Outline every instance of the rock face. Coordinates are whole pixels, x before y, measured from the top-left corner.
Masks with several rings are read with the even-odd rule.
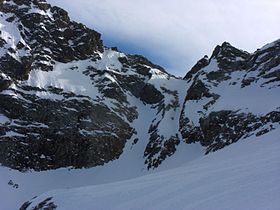
[[[73,167],[77,168],[98,166],[119,158],[127,144],[131,144],[131,149],[136,148],[138,144],[142,144],[140,153],[148,169],[156,168],[167,158],[173,155],[181,144],[200,143],[207,153],[217,150],[252,135],[262,135],[279,127],[280,113],[279,87],[280,83],[280,40],[270,44],[252,54],[237,49],[226,43],[216,47],[211,57],[205,56],[188,72],[184,79],[177,78],[169,74],[161,67],[152,63],[141,55],[127,55],[114,48],[106,48],[103,44],[99,33],[79,23],[71,21],[66,11],[57,7],[53,7],[43,0],[0,0],[0,22],[1,26],[0,46],[0,164],[23,171],[33,169],[38,171],[65,167]]]
[[[233,47],[228,43],[224,43],[220,46],[216,47],[210,59],[205,58],[196,65],[203,64],[188,73],[184,79],[188,81],[190,87],[187,91],[184,107],[180,120],[180,130],[186,143],[190,143],[199,142],[206,147],[206,153],[220,149],[227,145],[248,137],[252,135],[261,135],[279,127],[280,119],[280,102],[278,97],[280,84],[279,82],[280,62],[279,58],[280,54],[280,40],[265,46],[252,54],[237,49]]]
[[[35,207],[33,208],[34,210],[39,209],[37,210],[42,209],[55,210],[57,208],[57,204],[56,206],[51,200],[52,200],[52,197],[50,197],[41,202]],[[26,210],[31,204],[31,202],[27,202],[23,204],[19,210]]]
[[[135,140],[137,136],[137,128],[132,124],[138,117],[139,106],[146,104],[147,110],[157,110],[159,105],[168,106],[169,101],[164,101],[165,91],[152,82],[152,79],[162,77],[161,81],[165,81],[165,78],[177,79],[169,75],[163,68],[152,63],[142,56],[134,55],[126,55],[114,49],[110,49],[103,46],[99,33],[81,24],[71,21],[66,11],[60,8],[50,6],[46,1],[28,0],[9,0],[0,2],[1,24],[5,26],[1,28],[0,92],[0,164],[23,171],[28,169],[43,170],[72,166],[77,168],[98,166],[118,158],[122,153],[127,140]],[[155,119],[158,114],[153,114]]]

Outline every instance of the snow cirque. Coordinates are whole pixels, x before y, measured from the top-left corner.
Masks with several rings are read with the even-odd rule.
[[[182,79],[170,74],[164,69],[140,55],[129,55],[103,45],[100,34],[82,24],[72,21],[63,9],[51,6],[44,0],[0,0],[0,189],[0,210],[80,209],[175,209],[275,209],[279,208],[279,165],[280,99],[279,95],[280,79],[280,40],[271,43],[253,53],[249,53],[236,48],[226,42],[216,47],[210,57],[204,56]]]

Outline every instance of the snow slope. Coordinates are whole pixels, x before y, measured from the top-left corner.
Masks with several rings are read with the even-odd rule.
[[[112,161],[104,165],[88,169],[81,169],[63,168],[55,170],[51,170],[38,172],[32,171],[28,171],[24,173],[15,170],[0,166],[0,209],[9,210],[17,209],[26,201],[36,196],[48,191],[62,188],[66,189],[93,185],[97,185],[121,181],[133,179],[145,175],[178,167],[186,163],[203,156],[204,152],[203,148],[199,143],[193,144],[184,144],[183,142],[178,146],[175,154],[164,161],[158,169],[150,170],[148,171],[144,163],[143,157],[142,157],[149,138],[148,130],[151,122],[155,115],[148,106],[140,103],[139,104],[139,99],[132,97],[129,100],[132,105],[137,105],[139,114],[139,118],[134,121],[132,125],[137,130],[139,141],[135,144],[131,141],[127,142],[123,153],[118,160]],[[4,122],[7,120],[4,116],[0,116],[0,120]],[[10,180],[12,180],[13,185],[9,185]],[[14,186],[18,184],[18,188]]]
[[[224,149],[192,161],[178,168],[156,173],[125,181],[79,188],[73,189],[64,189],[48,192],[30,201],[33,203],[27,209],[32,209],[41,202],[48,198],[46,205],[52,203],[57,206],[57,210],[72,210],[81,209],[85,210],[96,209],[103,210],[117,209],[121,210],[130,209],[178,209],[224,209],[262,209],[273,210],[279,209],[280,205],[279,195],[280,193],[280,143],[279,138],[280,130],[278,129],[258,138],[251,138],[244,141],[240,141]]]
[[[148,132],[143,132],[138,135],[139,141],[137,144],[133,144],[130,140],[126,145],[123,153],[119,159],[108,163],[103,166],[99,166],[88,169],[78,169],[64,168],[53,170],[37,172],[33,171],[28,171],[24,173],[15,170],[0,166],[0,209],[8,210],[12,210],[16,209],[26,201],[36,196],[48,191],[63,188],[65,189],[116,182],[133,179],[145,175],[178,167],[186,163],[203,156],[204,152],[200,144],[193,144],[189,145],[183,143],[178,146],[177,151],[174,155],[166,159],[158,169],[150,170],[148,171],[144,163],[142,156],[149,137]],[[153,116],[147,109],[146,105],[142,105],[141,109],[139,106],[140,117],[133,123],[136,128],[140,130],[148,130],[149,124],[142,123],[152,120]],[[11,179],[14,184],[18,184],[18,189],[13,185],[8,184]]]

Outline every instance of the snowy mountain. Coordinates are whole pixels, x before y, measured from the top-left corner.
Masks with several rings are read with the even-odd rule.
[[[237,49],[225,42],[221,46],[217,46],[210,58],[205,57],[196,64],[192,70],[188,72],[184,79],[191,85],[188,90],[180,120],[180,130],[186,142],[190,143],[199,141],[206,149],[206,153],[220,149],[230,144],[253,135],[259,136],[269,132],[279,127],[280,117],[279,89],[280,85],[280,40],[265,46],[252,54]]]
[[[275,151],[273,146],[278,147],[277,140],[280,130],[280,100],[279,96],[280,78],[280,39],[267,45],[251,54],[235,48],[226,42],[216,47],[211,57],[204,56],[182,79],[172,75],[140,55],[127,55],[114,48],[104,47],[99,33],[81,24],[70,20],[66,11],[57,7],[53,7],[43,0],[7,0],[0,2],[0,161],[0,194],[3,199],[0,203],[6,210],[17,208],[25,201],[36,195],[59,188],[70,188],[101,184],[99,190],[105,194],[96,193],[96,187],[82,188],[70,191],[51,192],[25,203],[21,209],[53,209],[57,206],[62,209],[69,209],[80,201],[85,203],[95,199],[89,195],[110,199],[111,194],[107,183],[132,179],[115,185],[119,190],[121,184],[132,190],[131,196],[146,196],[143,192],[153,187],[158,188],[173,177],[179,181],[170,190],[174,189],[173,197],[176,193],[175,187],[183,183],[187,189],[191,180],[191,175],[183,177],[184,171],[192,170],[195,176],[203,172],[202,180],[209,175],[218,173],[216,163],[220,158],[225,160],[219,164],[225,168],[218,177],[224,176],[222,185],[226,184],[230,170],[235,170],[234,176],[242,185],[250,174],[266,169],[264,165],[258,170],[251,170],[249,175],[238,177],[246,167],[237,162],[248,153],[261,152],[248,157],[252,168],[258,163],[252,159],[265,157],[260,147],[267,147],[267,151]],[[119,196],[130,200],[129,191],[123,195],[117,189],[112,195],[117,202]],[[119,209],[133,208],[130,204],[120,203]],[[165,208],[170,209],[177,200],[171,199]],[[274,153],[264,159],[276,161],[277,157]],[[63,203],[63,195],[70,199],[71,203]],[[149,185],[156,177],[160,180],[154,185]],[[208,175],[207,164],[214,165]],[[111,209],[116,205],[112,202],[106,209]],[[140,205],[138,209],[146,209],[150,206]],[[271,164],[271,170],[276,171],[276,164]],[[272,182],[267,185],[260,185],[260,189],[270,186]],[[181,195],[189,196],[190,190]],[[81,194],[90,199],[82,200]],[[212,199],[206,193],[204,199]],[[193,204],[193,208],[204,207]],[[168,189],[162,198],[168,196]],[[95,207],[85,205],[84,209]],[[178,208],[184,209],[183,202]],[[242,186],[238,192],[245,190]],[[272,172],[269,176],[275,179]],[[163,209],[164,205],[155,208]],[[229,169],[225,166],[234,165]],[[232,159],[230,154],[237,157]]]
[[[142,112],[150,112],[151,119],[146,119],[151,128],[148,138],[161,138],[172,143],[179,142],[178,122],[180,105],[184,99],[184,92],[177,90],[177,84],[184,90],[187,83],[168,74],[160,67],[153,64],[142,56],[132,55],[126,55],[114,49],[109,49],[103,46],[98,33],[70,20],[65,11],[59,8],[50,6],[44,1],[3,1],[2,6],[2,46],[1,83],[2,88],[0,103],[2,119],[0,161],[3,165],[20,170],[34,169],[41,170],[72,166],[76,168],[97,166],[118,158],[121,154],[126,142],[131,141],[137,142],[139,138],[139,132],[143,132],[142,128],[133,124]],[[160,133],[156,134],[154,130],[161,125],[160,121],[164,118],[167,122],[171,122],[171,116],[176,123],[166,135]],[[175,151],[174,145],[172,150],[163,155],[163,159]],[[150,152],[146,150],[145,155],[150,162]],[[161,148],[157,153],[165,150]],[[147,128],[144,132],[149,133]]]

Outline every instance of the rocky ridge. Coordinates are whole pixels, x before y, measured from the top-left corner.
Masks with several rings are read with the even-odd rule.
[[[142,56],[136,55],[127,55],[114,48],[106,48],[103,44],[99,33],[79,23],[71,21],[66,11],[57,7],[53,7],[43,0],[8,0],[0,2],[1,45],[0,62],[0,164],[23,171],[28,169],[45,170],[63,167],[72,167],[77,168],[98,166],[119,158],[126,144],[131,144],[132,150],[143,144],[140,152],[146,168],[150,169],[158,167],[165,159],[173,155],[181,144],[201,144],[207,154],[253,135],[259,136],[279,127],[280,113],[279,87],[280,83],[280,41],[269,44],[251,54],[235,48],[226,42],[216,47],[211,57],[205,56],[191,69],[183,79],[172,76],[161,67],[152,63]],[[150,118],[141,123],[135,123],[143,113],[149,113]],[[143,124],[148,124],[149,130],[143,130]]]
[[[165,115],[162,109],[178,102],[177,92],[169,91],[163,87],[156,88],[153,81],[159,80],[162,84],[166,79],[176,81],[177,79],[165,72],[163,68],[153,64],[144,57],[137,55],[125,55],[114,48],[110,49],[103,46],[99,33],[69,19],[67,12],[60,8],[51,6],[45,1],[28,1],[13,0],[1,2],[1,21],[3,26],[1,30],[2,47],[1,52],[1,83],[0,105],[1,121],[0,132],[1,138],[0,161],[3,165],[20,170],[26,170],[30,169],[43,170],[71,166],[76,168],[97,166],[118,158],[121,154],[125,144],[128,140],[137,142],[137,128],[133,127],[132,122],[138,118],[138,104],[146,104],[147,109],[157,113],[154,117],[157,124],[154,128],[158,127],[160,120],[156,119],[159,114],[162,119]],[[146,152],[148,163],[152,157]],[[165,149],[160,146],[156,154]],[[169,95],[170,101],[164,97]]]
[[[183,111],[180,120],[180,130],[184,138],[187,143],[199,142],[206,147],[206,153],[220,149],[230,144],[253,135],[259,136],[279,127],[280,117],[279,97],[278,96],[280,84],[280,68],[279,64],[280,48],[280,41],[278,40],[262,48],[251,54],[238,49],[225,42],[221,46],[217,46],[209,60],[206,56],[196,64],[192,70],[188,72],[184,79],[190,84],[185,101]]]

